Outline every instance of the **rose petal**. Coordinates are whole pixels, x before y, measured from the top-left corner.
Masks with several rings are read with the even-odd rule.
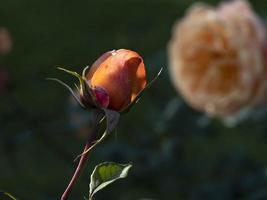
[[[104,89],[100,87],[97,87],[93,89],[98,103],[101,107],[107,108],[109,104],[109,98],[108,94],[105,89]]]

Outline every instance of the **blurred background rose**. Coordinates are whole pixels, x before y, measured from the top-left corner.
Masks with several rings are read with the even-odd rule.
[[[202,4],[194,4],[188,11],[185,17],[177,22],[173,29],[172,39],[169,44],[170,73],[175,87],[183,96],[190,105],[198,110],[203,111],[212,116],[225,117],[238,114],[241,111],[264,102],[266,102],[267,86],[267,64],[266,60],[267,34],[264,24],[254,12],[248,2],[244,0],[237,0],[221,3],[217,8]]]
[[[151,88],[147,90],[138,103],[129,114],[123,116],[115,133],[90,155],[90,163],[84,171],[83,175],[73,192],[71,199],[83,199],[88,193],[89,175],[95,165],[104,161],[111,161],[134,164],[127,178],[116,183],[97,194],[96,200],[137,200],[144,199],[163,200],[167,199],[198,200],[258,200],[267,199],[267,180],[266,175],[267,155],[267,114],[266,109],[261,109],[233,128],[226,127],[219,121],[208,118],[202,113],[190,108],[173,87],[167,72],[167,56],[166,45],[170,38],[171,29],[175,21],[182,18],[195,0],[157,0],[153,1],[133,0],[65,1],[10,0],[1,2],[0,11],[0,26],[7,28],[14,42],[11,52],[1,57],[1,64],[9,74],[12,90],[0,96],[0,188],[14,193],[19,199],[32,200],[58,200],[67,183],[66,177],[72,176],[75,165],[72,161],[82,151],[86,135],[90,129],[91,114],[80,109],[69,97],[70,93],[58,84],[44,80],[48,77],[59,77],[70,85],[76,79],[59,71],[55,67],[63,67],[81,72],[84,67],[91,64],[102,53],[111,49],[125,48],[134,50],[142,55],[147,70],[148,80],[155,76],[161,67],[165,67],[161,76]],[[263,1],[250,1],[259,16],[266,17],[267,4]],[[219,0],[204,1],[214,6],[218,5]]]
[[[6,28],[2,27],[0,27],[0,95],[7,91],[10,83],[10,78],[7,70],[6,67],[2,61],[3,61],[5,56],[11,51],[13,43],[10,35],[8,30]]]
[[[10,35],[7,29],[3,27],[0,27],[0,55],[5,55],[11,51],[12,47],[12,40]]]

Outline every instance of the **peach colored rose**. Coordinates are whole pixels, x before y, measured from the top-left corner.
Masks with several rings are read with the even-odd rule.
[[[266,99],[267,79],[267,67],[266,60],[264,55],[267,47],[266,31],[261,21],[253,12],[247,1],[241,0],[236,0],[231,2],[223,3],[219,7],[215,8],[202,4],[197,4],[190,9],[185,17],[179,22],[175,24],[171,41],[169,43],[169,51],[170,71],[173,83],[175,87],[192,107],[205,112],[213,116],[225,117],[237,114],[244,108],[252,107],[262,102]]]
[[[96,98],[100,105],[107,108],[118,111],[122,110],[133,101],[136,96],[141,90],[145,88],[146,84],[146,75],[145,66],[142,57],[137,53],[133,51],[124,49],[111,51],[104,54],[92,65],[90,69],[86,75],[86,80],[91,84],[94,89]]]

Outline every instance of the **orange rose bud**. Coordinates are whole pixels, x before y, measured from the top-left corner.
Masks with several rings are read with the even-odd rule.
[[[96,88],[95,93],[96,99],[100,106],[117,111],[121,111],[132,102],[139,92],[145,88],[146,84],[146,75],[145,66],[142,57],[137,53],[133,51],[124,49],[121,49],[108,52],[102,55],[91,67],[85,77],[87,81],[91,84],[93,88]]]

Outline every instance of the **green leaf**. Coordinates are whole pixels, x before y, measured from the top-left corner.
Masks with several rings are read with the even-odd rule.
[[[16,200],[16,198],[14,196],[7,192],[1,191],[0,192],[0,200]]]
[[[127,176],[129,169],[133,166],[129,164],[120,164],[112,162],[105,162],[96,166],[92,174],[91,175],[90,189],[89,194],[89,199],[91,199],[95,193],[102,189],[113,182],[119,179],[124,178]]]

